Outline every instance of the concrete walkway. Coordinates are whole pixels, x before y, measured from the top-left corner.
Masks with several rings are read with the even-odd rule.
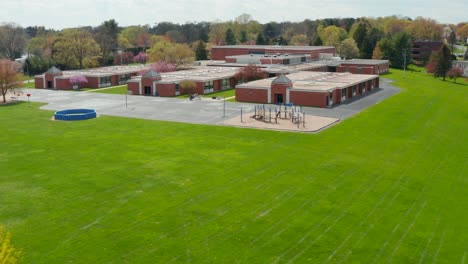
[[[31,93],[30,101],[49,103],[41,108],[43,109],[56,111],[74,108],[89,108],[96,109],[97,113],[101,115],[119,116],[137,118],[156,120],[163,120],[188,123],[205,124],[222,124],[226,119],[235,117],[240,115],[241,107],[245,113],[253,110],[255,104],[246,103],[228,102],[210,99],[198,100],[181,99],[162,97],[140,96],[128,96],[116,94],[93,93],[65,91],[58,91],[43,89],[24,89],[24,94]],[[371,106],[397,93],[399,89],[389,85],[389,80],[381,78],[381,88],[378,89],[361,97],[351,100],[332,108],[320,108],[304,107],[303,110],[308,115],[313,115],[343,119],[350,117]],[[27,101],[26,95],[24,95],[18,99]],[[126,97],[127,99],[128,108],[126,108]],[[277,106],[271,105],[272,110]]]

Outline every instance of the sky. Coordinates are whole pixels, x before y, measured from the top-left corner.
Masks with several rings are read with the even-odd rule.
[[[225,0],[221,1],[209,0],[164,0],[81,0],[77,1],[65,0],[46,1],[42,0],[2,0],[0,11],[0,22],[13,22],[24,27],[31,26],[44,26],[48,28],[59,29],[84,26],[97,26],[108,19],[115,19],[120,26],[139,25],[148,25],[152,26],[160,22],[171,22],[175,23],[224,21],[233,20],[238,16],[244,13],[250,14],[256,20],[262,23],[288,21],[296,22],[310,19],[358,17],[376,17],[398,15],[413,18],[420,16],[434,19],[441,23],[453,23],[468,22],[468,1],[462,0],[441,1],[425,0],[394,0],[390,1],[374,0],[289,0]]]

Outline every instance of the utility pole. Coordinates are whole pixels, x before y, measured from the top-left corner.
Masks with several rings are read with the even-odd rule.
[[[406,71],[406,59],[407,49],[403,49],[404,64],[404,69],[403,76],[405,79]]]

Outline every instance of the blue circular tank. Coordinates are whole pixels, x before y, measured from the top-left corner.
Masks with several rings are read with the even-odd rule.
[[[54,116],[55,120],[76,121],[81,120],[85,120],[93,118],[96,118],[96,111],[93,109],[69,109],[67,110],[57,111]]]

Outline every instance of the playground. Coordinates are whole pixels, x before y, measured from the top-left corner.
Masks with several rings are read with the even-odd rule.
[[[340,121],[340,119],[306,114],[303,110],[301,106],[295,106],[294,103],[274,106],[268,105],[256,105],[251,109],[240,109],[240,115],[234,118],[229,119],[224,122],[225,125],[233,126],[275,130],[283,130],[297,132],[317,132]]]

